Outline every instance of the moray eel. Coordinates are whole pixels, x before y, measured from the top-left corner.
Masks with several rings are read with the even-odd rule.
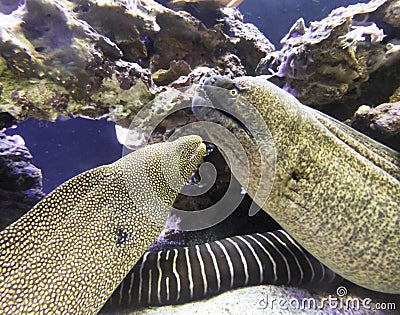
[[[104,312],[119,307],[131,309],[141,307],[185,303],[191,301],[207,298],[237,287],[263,284],[290,285],[309,287],[333,285],[338,283],[342,279],[306,252],[283,230],[278,230],[273,232],[259,233],[249,235],[237,236],[207,243],[155,252],[146,252],[116,290],[105,306]]]
[[[388,293],[400,293],[400,232],[399,228],[400,182],[400,154],[378,143],[347,126],[313,109],[303,105],[292,96],[266,80],[259,77],[243,77],[232,80],[217,75],[206,80],[204,90],[217,109],[238,113],[242,125],[254,121],[249,106],[254,107],[266,123],[272,135],[276,154],[275,177],[268,198],[260,206],[270,215],[302,246],[325,265],[346,279],[368,289]],[[253,198],[257,189],[264,189],[251,177],[248,194]],[[259,146],[260,155],[270,154],[269,146]],[[250,160],[257,167],[258,163],[252,155]],[[251,141],[243,146],[255,145]]]
[[[78,175],[60,186],[52,192],[25,215],[0,233],[1,262],[0,285],[0,313],[8,314],[29,313],[76,314],[92,314],[97,313],[126,275],[140,258],[147,248],[159,235],[166,221],[169,210],[178,192],[171,187],[182,187],[200,161],[206,150],[201,138],[197,136],[185,136],[173,142],[152,145],[134,152],[109,165],[102,166]]]

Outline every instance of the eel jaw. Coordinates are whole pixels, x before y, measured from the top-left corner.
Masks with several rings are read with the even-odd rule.
[[[185,181],[189,179],[192,174],[200,163],[203,157],[206,153],[206,145],[201,141],[203,141],[201,137],[193,135],[194,136],[185,136],[180,138],[176,140],[179,144],[178,145],[180,153],[180,161],[179,165],[181,174],[185,179]]]
[[[200,158],[201,160],[203,157],[206,153],[207,149],[206,150],[206,145],[204,143],[200,143],[193,153],[188,162],[188,164],[189,164],[195,160]]]
[[[224,76],[214,75],[204,81],[203,85],[203,89],[207,97],[212,104],[214,109],[219,112],[221,116],[225,116],[235,122],[241,129],[245,131],[248,137],[254,142],[254,137],[252,133],[243,121],[234,115],[232,110],[229,107],[229,101],[233,101],[228,98],[228,90],[233,88],[237,88],[235,81]],[[198,96],[199,100],[202,97]],[[202,101],[196,100],[200,103]],[[196,103],[192,106],[195,107]]]

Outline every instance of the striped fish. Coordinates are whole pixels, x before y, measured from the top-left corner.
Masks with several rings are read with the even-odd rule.
[[[106,308],[115,307],[131,308],[176,304],[197,300],[216,295],[231,289],[245,286],[263,284],[287,285],[303,287],[322,285],[337,284],[341,278],[310,255],[302,248],[283,230],[232,237],[213,242],[155,252],[146,252],[120,285],[106,304]]]

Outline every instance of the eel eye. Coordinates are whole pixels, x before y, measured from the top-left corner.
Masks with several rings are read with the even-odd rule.
[[[239,95],[239,92],[237,88],[233,88],[229,90],[229,93],[231,97],[235,97]]]

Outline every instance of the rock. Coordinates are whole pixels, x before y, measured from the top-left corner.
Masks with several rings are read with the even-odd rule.
[[[9,136],[0,131],[0,229],[3,229],[28,211],[39,201],[45,196],[42,190],[42,180],[41,171],[32,162],[32,156],[26,147],[23,139],[19,135]]]
[[[388,7],[385,11],[384,17],[384,21],[390,25],[396,28],[399,28],[400,26],[400,5],[399,1],[391,1]]]
[[[349,294],[340,298],[336,293],[332,294],[326,293],[311,293],[307,290],[281,286],[283,287],[261,285],[233,290],[203,301],[194,302],[176,306],[169,306],[149,308],[132,312],[126,310],[106,313],[110,315],[126,315],[131,314],[140,315],[187,314],[269,314],[273,315],[294,314],[302,315],[337,314],[349,315],[353,314],[378,315],[389,314],[384,310],[380,310],[376,307],[378,302],[381,307],[395,307],[398,300],[397,296],[386,300],[382,298],[371,298],[371,295],[355,295]],[[342,287],[346,291],[346,287]]]
[[[225,14],[224,19],[224,29],[226,33],[236,39],[233,53],[240,58],[245,68],[248,75],[253,75],[260,59],[264,57],[266,53],[272,52],[275,48],[265,36],[259,31],[257,27],[249,23],[243,23],[243,18],[239,11],[229,8],[225,8],[221,11]]]
[[[219,59],[216,69],[208,67],[202,66],[197,67],[187,75],[181,76],[171,83],[170,86],[177,89],[190,86],[195,84],[197,85],[202,84],[205,78],[215,75],[222,74],[231,78],[242,76],[246,75],[246,71],[240,60],[236,55],[232,54],[226,54]]]
[[[13,116],[6,112],[1,112],[0,115],[0,130],[2,130],[13,127],[17,125],[17,121]]]
[[[244,24],[240,13],[234,9],[220,10],[216,8],[217,16],[209,27],[187,12],[182,11],[176,12],[152,0],[131,1],[123,0],[107,0],[99,2],[92,0],[73,1],[63,0],[28,0],[18,5],[7,1],[1,6],[0,21],[0,112],[7,112],[17,119],[22,120],[33,117],[54,122],[58,116],[80,116],[95,118],[106,116],[117,122],[132,119],[136,113],[162,90],[155,85],[153,79],[159,86],[167,85],[199,66],[207,66],[217,69],[224,62],[227,55],[235,53],[241,60],[234,61],[238,70],[240,61],[249,73],[253,73],[258,60],[274,47],[252,24]]]
[[[188,75],[192,70],[190,66],[183,60],[179,60],[181,61],[172,61],[171,60],[170,65],[168,70],[165,70],[161,69],[154,73],[153,75],[153,79],[156,84],[161,85],[167,85],[173,81],[179,78],[179,77]]]
[[[216,69],[208,67],[202,66],[196,68],[190,73],[186,76],[182,76],[170,84],[171,87],[173,87],[177,89],[185,87],[188,87],[194,84],[201,84],[205,78],[215,75],[219,73]],[[223,71],[228,71],[226,67]]]
[[[23,0],[17,0],[19,1],[11,0],[4,0],[0,2],[0,12],[5,13],[3,14],[8,14],[12,12],[18,8],[23,2]]]
[[[243,76],[245,76],[247,73],[244,66],[243,66],[239,57],[233,54],[228,54],[226,55],[221,57],[219,61],[218,71],[223,75],[232,78]]]
[[[382,102],[390,95],[399,84],[398,80],[393,78],[400,68],[400,31],[395,19],[390,18],[392,12],[397,11],[398,1],[390,0],[378,0],[363,4],[352,5],[346,8],[339,8],[334,10],[323,20],[310,23],[309,27],[305,26],[304,22],[301,18],[296,22],[286,37],[282,39],[282,47],[280,51],[270,53],[259,63],[256,72],[260,74],[270,75],[282,78],[284,88],[293,94],[302,102],[308,105],[326,108],[335,101],[344,103],[362,97],[366,98],[373,95],[373,100],[378,99]]]
[[[395,103],[385,103],[373,108],[364,105],[359,108],[351,120],[351,126],[356,129],[383,143],[388,145],[400,152],[400,102]]]
[[[130,97],[138,97],[147,102],[149,98],[152,80],[141,80],[147,74],[138,66],[110,61],[121,57],[122,53],[115,43],[97,32],[84,21],[76,18],[73,11],[68,9],[67,4],[60,1],[30,0],[8,15],[2,15],[0,28],[1,32],[0,57],[0,74],[2,78],[2,86],[1,101],[6,104],[1,106],[0,110],[7,111],[15,117],[22,120],[32,116],[41,119],[53,121],[60,115],[66,116],[70,113],[76,116],[80,115],[95,118],[100,117],[111,111],[109,103],[99,100],[102,96],[102,89],[118,90],[122,95],[127,89],[121,73],[127,72],[130,76],[131,86],[136,86],[130,92]],[[126,100],[119,98],[111,103],[117,106]],[[135,106],[135,103],[129,102],[125,107]],[[143,86],[147,87],[143,96]],[[136,70],[133,74],[131,68]]]

